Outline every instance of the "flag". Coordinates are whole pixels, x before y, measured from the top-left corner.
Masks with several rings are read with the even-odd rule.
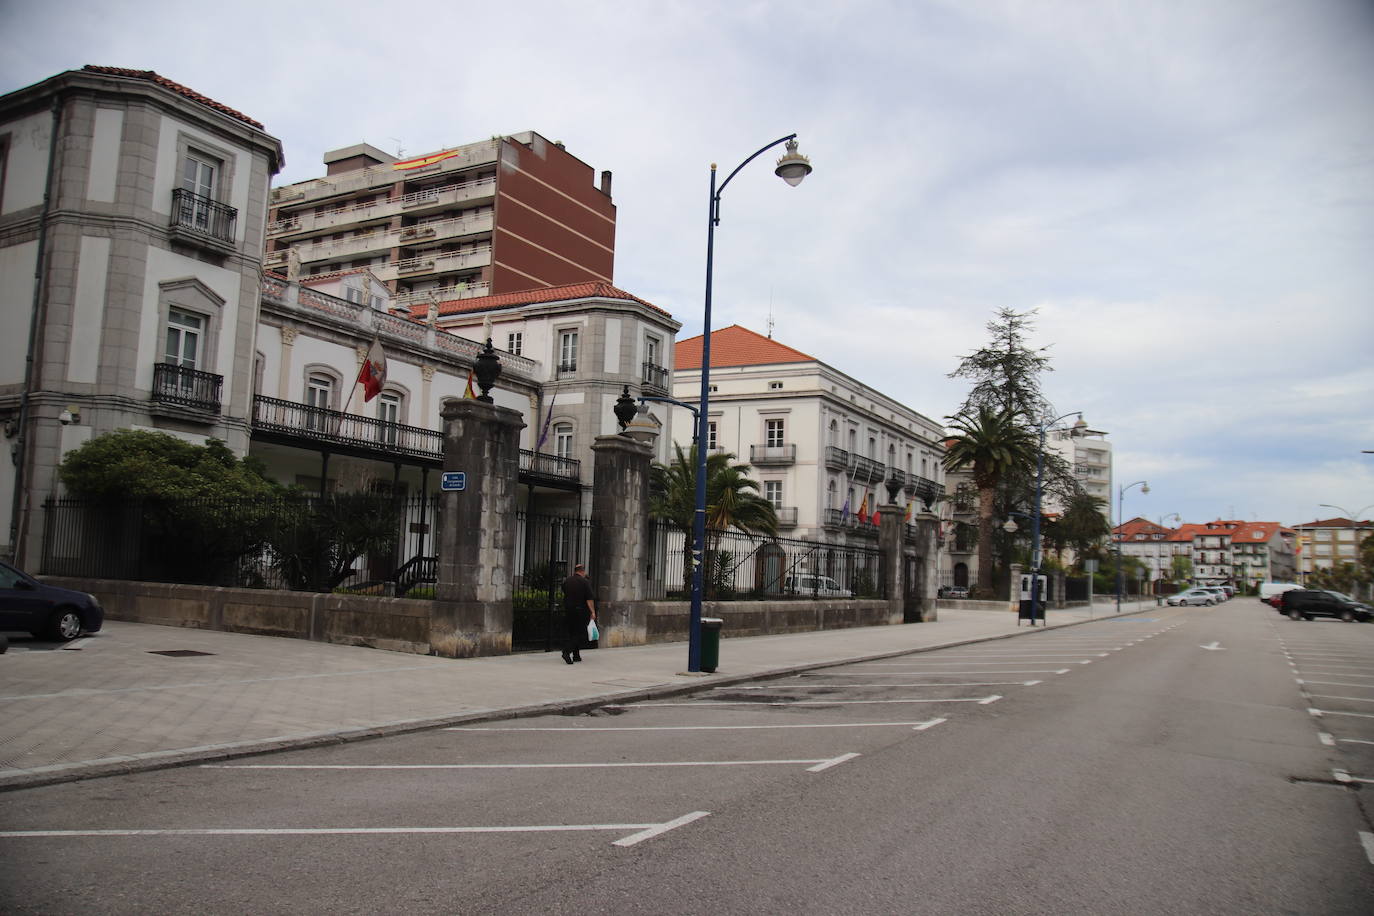
[[[465,390],[463,396],[464,398],[473,399],[477,398],[476,391],[474,385],[474,370],[470,369],[466,383]]]
[[[458,150],[449,150],[408,160],[398,161],[392,163],[393,170],[407,170],[419,168],[435,164],[448,158],[458,155]]]
[[[909,501],[906,508],[904,520],[909,523],[913,516],[913,501]]]
[[[871,523],[875,526],[880,525],[880,513],[875,505],[875,509],[871,517]]]
[[[868,495],[866,492],[857,513],[858,521],[863,524],[868,522]]]
[[[378,339],[374,339],[360,370],[357,383],[363,385],[365,394],[364,401],[368,402],[378,395],[386,381],[387,371],[387,365],[385,355]]]
[[[847,495],[845,500],[842,506],[840,520],[842,525],[847,522],[850,512],[850,497]]]
[[[554,393],[550,400],[548,410],[534,451],[537,452],[541,449],[549,433],[554,404],[556,401],[557,392]]]

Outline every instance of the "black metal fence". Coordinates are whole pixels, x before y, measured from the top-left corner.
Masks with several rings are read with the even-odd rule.
[[[597,549],[599,529],[595,522],[588,519],[560,516],[532,515],[522,511],[517,514],[516,556],[513,565],[513,605],[512,650],[552,650],[562,644],[561,584],[578,562],[586,565],[594,583],[599,570]]]
[[[112,501],[50,498],[44,505],[46,519],[41,570],[48,575],[327,592],[334,591],[433,597],[438,500],[432,496],[399,499],[386,494],[350,493],[319,498],[301,495],[232,500],[191,499],[181,500],[144,499]]]
[[[791,598],[833,599],[846,597],[886,599],[881,551],[876,548],[752,535],[733,530],[708,530],[703,565],[703,590],[706,600],[737,600]],[[664,521],[650,520],[648,524],[648,548],[645,568],[647,597],[652,599],[685,598],[690,594],[690,535]]]

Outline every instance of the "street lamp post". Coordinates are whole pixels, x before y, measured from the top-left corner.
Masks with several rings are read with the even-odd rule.
[[[1040,603],[1040,570],[1042,562],[1042,548],[1040,536],[1042,510],[1043,490],[1044,455],[1047,432],[1055,424],[1076,414],[1078,419],[1069,432],[1071,436],[1079,434],[1088,427],[1079,411],[1072,411],[1053,419],[1040,423],[1038,430],[1038,442],[1035,499],[1035,505],[1032,517],[1031,619],[1032,627],[1037,616],[1044,622],[1044,613]]]
[[[1165,541],[1161,541],[1161,548],[1156,553],[1158,571],[1156,580],[1162,584],[1165,577],[1165,573],[1163,560],[1164,552],[1162,545]],[[1173,519],[1176,523],[1181,524],[1181,514],[1176,513],[1169,513],[1159,516],[1158,525],[1163,528],[1165,519]],[[1159,596],[1159,590],[1156,590],[1156,596]]]
[[[1121,537],[1120,527],[1124,522],[1123,508],[1124,500],[1124,493],[1138,486],[1141,488],[1142,494],[1149,494],[1148,481],[1141,480],[1119,487],[1118,498],[1117,528],[1115,532],[1116,582],[1116,613],[1120,614],[1124,581],[1122,566]]]
[[[690,607],[688,673],[700,672],[704,553],[705,543],[706,488],[710,380],[711,317],[713,282],[714,231],[720,220],[720,198],[725,188],[741,169],[767,150],[785,143],[786,151],[777,163],[774,173],[795,188],[812,170],[809,160],[798,152],[795,133],[769,143],[745,159],[717,186],[717,166],[713,162],[710,169],[710,191],[708,211],[708,231],[701,361],[701,379],[696,432],[697,460],[693,530],[691,595]]]

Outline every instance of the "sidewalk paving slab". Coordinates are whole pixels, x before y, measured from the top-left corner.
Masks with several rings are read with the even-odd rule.
[[[686,642],[586,651],[582,663],[567,667],[556,652],[468,659],[449,659],[290,639],[108,620],[103,631],[63,647],[16,638],[0,661],[0,791],[397,734],[446,726],[548,714],[576,715],[606,705],[677,696],[814,669],[1036,633],[1116,617],[1112,607],[1048,610],[1046,627],[1022,625],[1012,612],[940,608],[938,622],[722,639],[720,669],[712,675],[686,675]],[[1132,614],[1156,608],[1154,603],[1128,605]]]

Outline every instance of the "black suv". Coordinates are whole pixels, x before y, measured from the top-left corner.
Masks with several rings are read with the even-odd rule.
[[[1280,611],[1294,620],[1303,619],[1311,620],[1315,616],[1326,616],[1337,617],[1348,622],[1357,620],[1366,622],[1371,616],[1371,609],[1366,605],[1338,592],[1315,589],[1296,589],[1281,593]]]

